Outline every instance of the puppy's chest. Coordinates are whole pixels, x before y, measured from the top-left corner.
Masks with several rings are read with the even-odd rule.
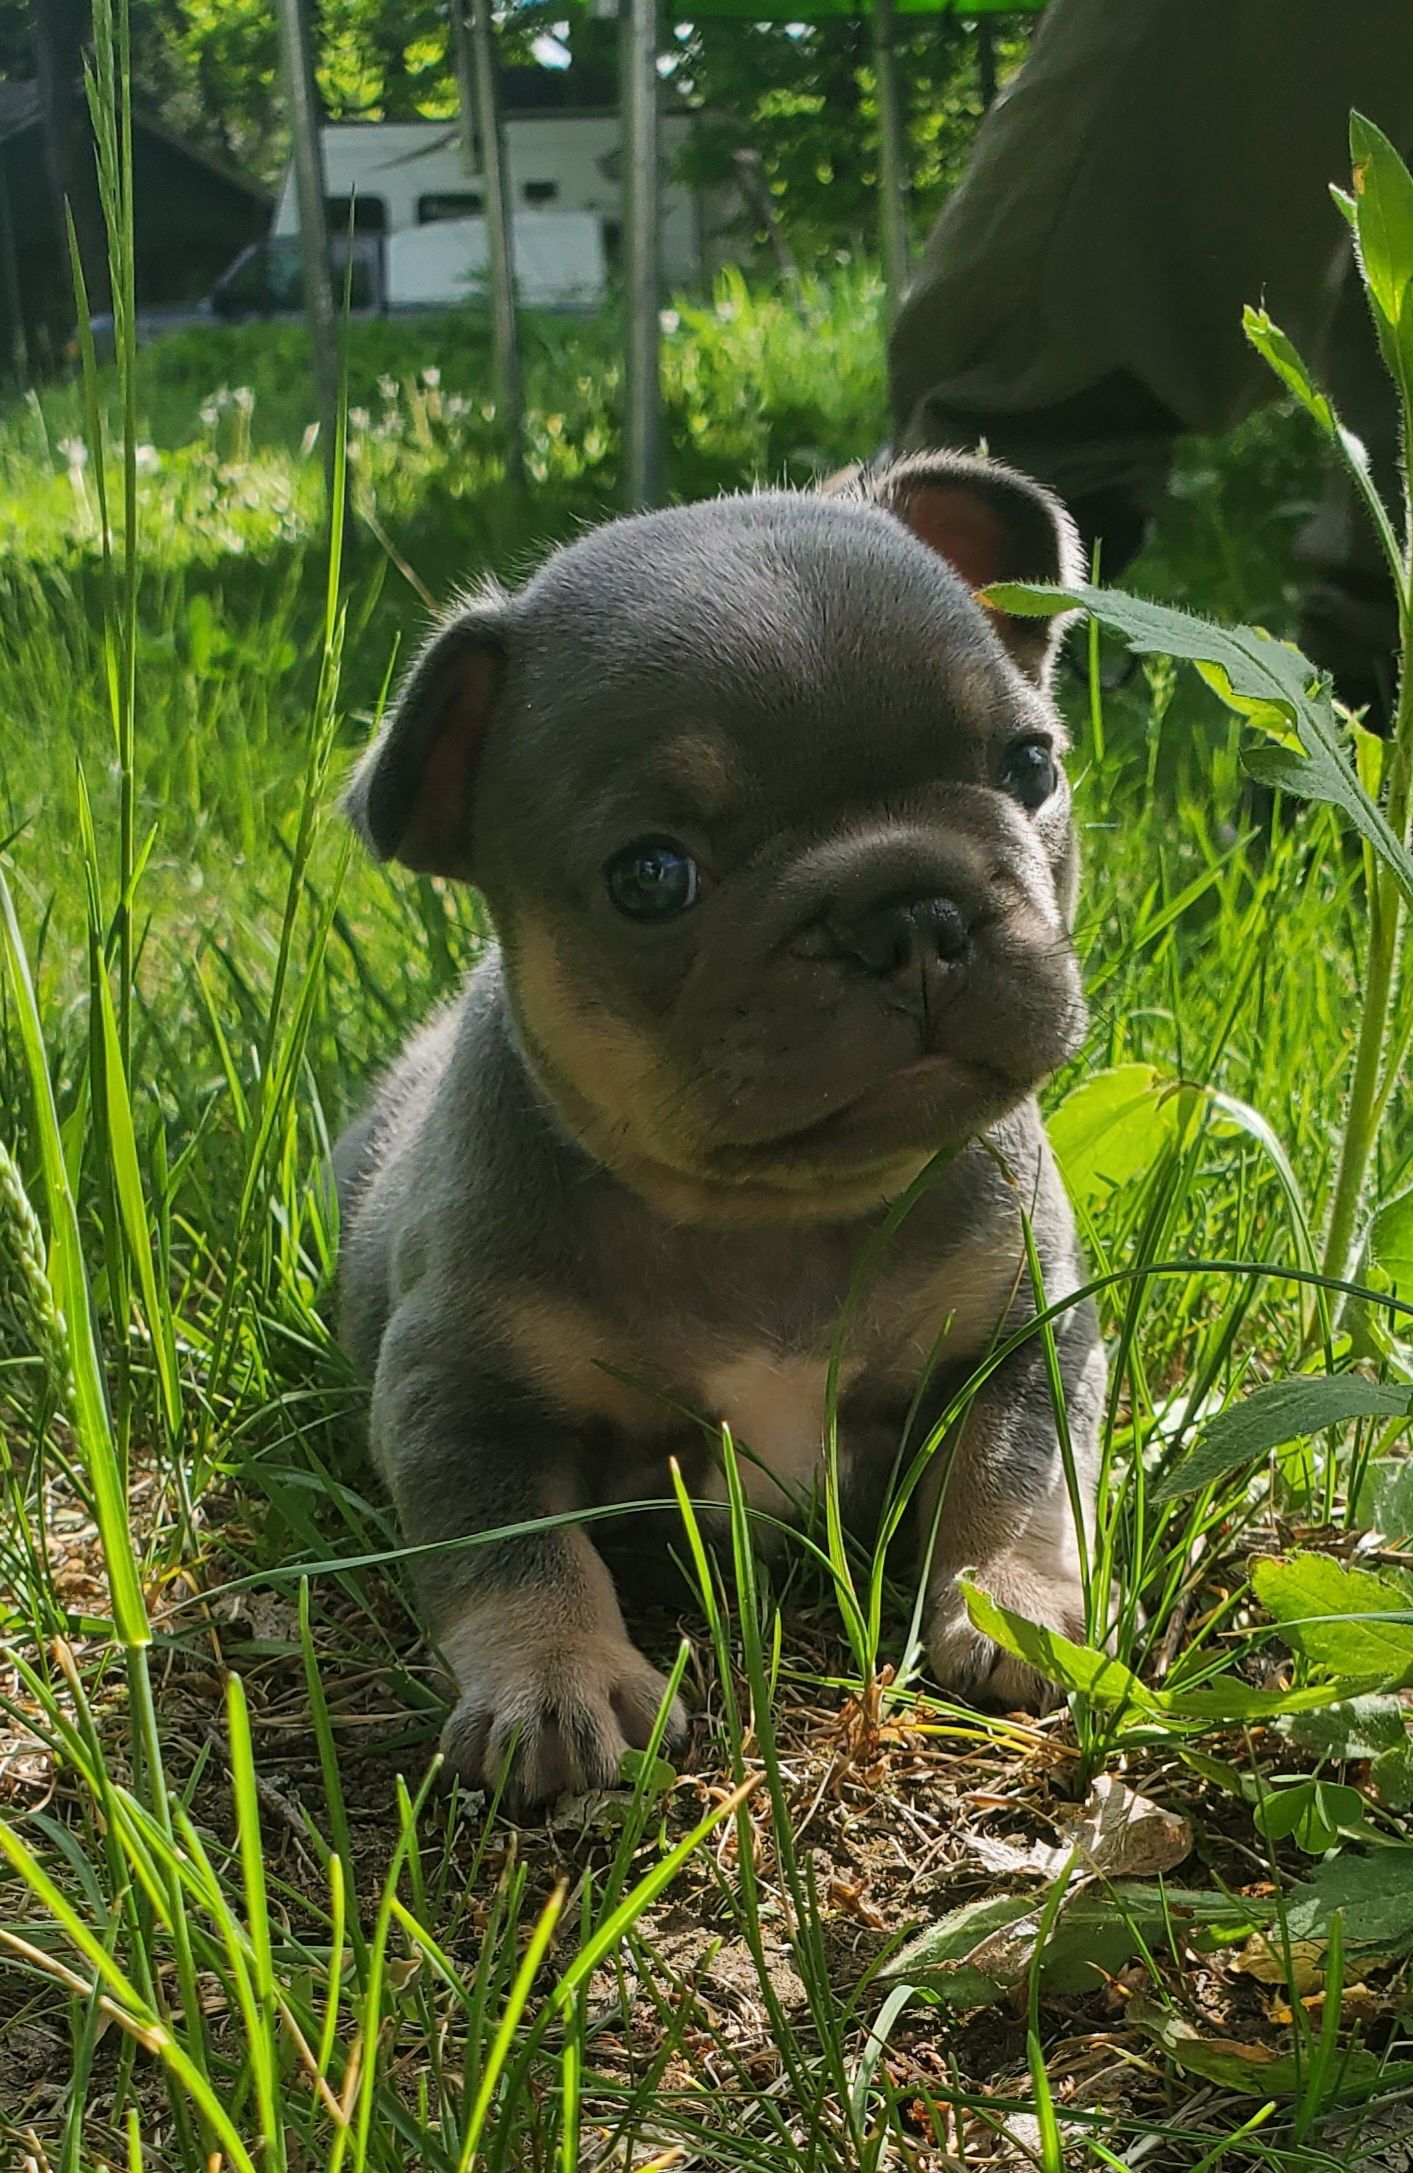
[[[952,1374],[984,1351],[1015,1290],[1015,1263],[999,1247],[993,1254],[903,1261],[856,1299],[839,1329],[849,1281],[810,1273],[810,1264],[782,1259],[766,1282],[733,1276],[727,1263],[717,1279],[695,1271],[661,1283],[650,1303],[560,1301],[527,1314],[516,1337],[519,1355],[536,1387],[593,1446],[591,1483],[605,1500],[661,1492],[664,1454],[678,1454],[706,1493],[720,1490],[721,1472],[712,1434],[726,1426],[737,1447],[745,1490],[755,1504],[781,1514],[816,1487],[833,1422],[843,1477],[862,1481],[863,1467],[891,1465],[912,1397],[932,1366]]]

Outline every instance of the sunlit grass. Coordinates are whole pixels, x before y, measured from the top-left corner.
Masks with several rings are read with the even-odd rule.
[[[1266,1729],[1145,1726],[1096,1700],[1043,1727],[983,1720],[886,1675],[904,1659],[910,1595],[826,1532],[771,1572],[752,1561],[735,1477],[729,1575],[683,1517],[701,1608],[660,1631],[701,1716],[681,1775],[647,1757],[622,1795],[525,1834],[434,1785],[439,1698],[396,1562],[397,1534],[359,1450],[359,1394],[328,1332],[337,1233],[322,1175],[328,1144],[380,1061],[454,984],[478,938],[471,900],[352,861],[334,790],[425,607],[397,558],[435,595],[489,566],[509,575],[611,500],[617,456],[611,326],[545,327],[531,364],[532,448],[541,487],[522,505],[501,486],[478,344],[458,323],[372,332],[350,365],[355,523],[347,562],[326,562],[293,333],[131,357],[122,376],[17,405],[1,424],[0,695],[7,966],[0,1006],[0,1622],[4,1629],[0,2030],[15,2045],[12,2104],[0,2079],[0,2143],[49,2166],[401,2168],[930,2168],[985,2147],[1126,2164],[1163,2110],[1177,2163],[1310,2163],[1360,2010],[1293,2011],[1303,2095],[1264,2116],[1222,2088],[1197,2105],[1127,2018],[1129,2000],[1273,2032],[1275,1997],[1207,1960],[1153,1954],[1120,1989],[1052,1999],[1038,1976],[986,2036],[880,1976],[906,1931],[984,1879],[965,1859],[968,1822],[1059,1802],[1111,1764],[1203,1821],[1204,1883],[1286,1889],[1302,1870],[1290,1847],[1272,1859],[1241,1788],[1302,1754]],[[1099,1173],[1078,1200],[1113,1357],[1093,1625],[1154,1690],[1279,1679],[1245,1564],[1248,1541],[1353,1534],[1357,1472],[1403,1437],[1373,1420],[1173,1500],[1154,1492],[1207,1418],[1266,1379],[1358,1353],[1294,1275],[1314,1259],[1359,1005],[1365,871],[1328,808],[1250,813],[1228,712],[1156,665],[1095,710],[1081,673],[1068,682],[1086,872],[1078,935],[1095,1014],[1087,1048],[1049,1092],[1053,1108],[1105,1066],[1139,1065],[1190,1090],[1135,1160]],[[796,303],[728,282],[669,333],[674,482],[681,493],[826,469],[883,435],[876,283],[854,273]],[[1279,612],[1281,555],[1267,523],[1205,584],[1211,526],[1308,487],[1309,444],[1288,421],[1260,423],[1231,455],[1194,455],[1148,570],[1194,604]],[[1399,1091],[1376,1148],[1379,1197],[1407,1185],[1413,1148]],[[1371,2043],[1397,2044],[1398,1982],[1367,1963]],[[1094,2089],[1073,2086],[1077,2041],[1122,2043]],[[1408,1839],[1403,1809],[1375,1805],[1384,1845]],[[1349,1971],[1334,1935],[1326,1988]]]

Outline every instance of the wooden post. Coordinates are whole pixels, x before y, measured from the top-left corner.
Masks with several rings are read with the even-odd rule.
[[[326,485],[326,502],[331,518],[335,497],[339,392],[338,326],[332,292],[319,109],[305,0],[278,0],[278,15],[297,200],[304,303],[311,341]]]
[[[621,49],[622,172],[624,219],[624,301],[627,324],[627,359],[624,431],[624,488],[631,509],[659,504],[663,489],[660,363],[660,221],[658,31],[657,0],[626,0]]]
[[[83,56],[91,24],[86,0],[37,0],[33,16],[36,63],[45,157],[54,212],[56,278],[45,304],[51,332],[59,339],[72,323],[72,288],[67,213],[72,218],[90,314],[101,315],[112,311],[112,298],[107,237],[99,191],[93,138],[83,85]]]
[[[889,318],[898,310],[908,281],[909,261],[906,204],[908,179],[905,139],[895,51],[895,18],[893,0],[873,0],[873,55],[878,126],[878,176],[879,220]]]
[[[499,99],[495,32],[490,0],[470,0],[470,43],[476,102],[476,125],[488,244],[488,268],[498,417],[501,427],[507,478],[516,484],[524,481],[521,371],[515,301],[513,217]],[[464,0],[452,0],[458,9]]]
[[[5,150],[0,144],[0,328],[3,332],[3,344],[0,348],[0,376],[11,371],[21,384],[28,378],[28,351],[19,278]]]

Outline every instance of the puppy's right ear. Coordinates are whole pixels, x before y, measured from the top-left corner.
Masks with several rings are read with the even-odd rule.
[[[492,593],[459,611],[430,639],[416,659],[379,734],[362,759],[345,794],[345,810],[369,848],[379,860],[395,859],[418,872],[467,879],[472,877],[472,802],[481,746],[501,689],[505,669],[507,608],[503,597]]]

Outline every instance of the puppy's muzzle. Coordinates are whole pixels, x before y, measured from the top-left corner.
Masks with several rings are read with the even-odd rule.
[[[960,902],[948,896],[932,896],[914,900],[895,900],[880,904],[832,931],[839,950],[877,978],[907,977],[960,966],[971,952],[972,917]]]
[[[943,1016],[964,988],[972,948],[973,916],[956,898],[945,895],[887,900],[831,930],[837,950],[888,992],[888,1000],[917,1019],[923,1052],[937,1048]]]

